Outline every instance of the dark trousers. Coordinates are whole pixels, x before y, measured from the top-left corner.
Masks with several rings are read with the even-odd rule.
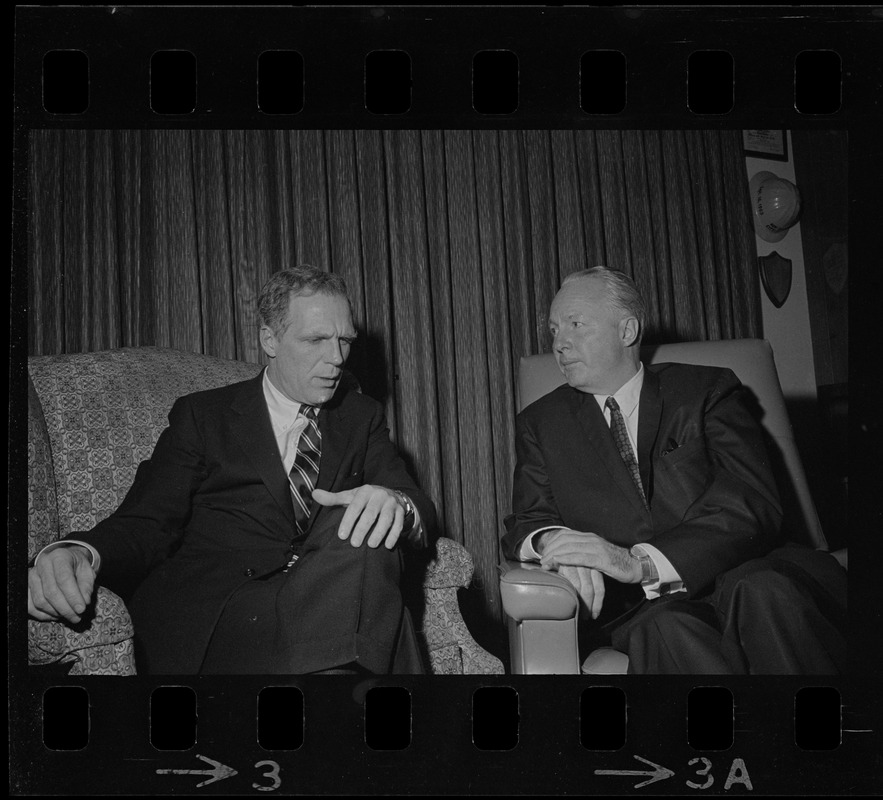
[[[300,613],[310,613],[309,603],[305,608],[294,601],[291,581],[299,579],[296,564],[287,573],[281,570],[250,580],[239,587],[228,600],[213,632],[213,634],[199,674],[353,674],[387,672],[398,674],[422,674],[424,670],[416,633],[408,610],[404,608],[398,635],[388,663],[380,666],[374,657],[368,666],[360,664],[357,652],[315,664],[306,673],[296,665],[304,661],[298,651],[309,644],[294,644],[291,639],[292,621]],[[316,542],[323,543],[309,557],[325,559],[333,565],[336,552],[352,546],[337,539],[336,530],[343,513],[343,509],[324,515],[309,534],[315,547]],[[382,546],[374,549],[363,543],[365,558],[398,563],[399,554]],[[334,581],[330,580],[325,584],[315,587],[314,591],[328,592],[333,598],[335,591]]]
[[[695,600],[682,600],[675,594],[645,603],[634,615],[611,633],[613,646],[629,655],[629,673],[643,674],[832,675],[846,671],[846,573],[831,555],[797,546],[785,546],[722,574],[708,596]]]

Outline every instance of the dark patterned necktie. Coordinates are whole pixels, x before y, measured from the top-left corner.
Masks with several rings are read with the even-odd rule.
[[[306,419],[307,423],[299,438],[296,456],[289,473],[289,482],[292,495],[298,533],[302,535],[306,532],[313,501],[311,496],[318,478],[321,449],[321,436],[317,423],[317,408],[310,406],[302,406],[300,412]]]
[[[638,463],[628,437],[628,433],[622,413],[614,398],[610,395],[605,404],[610,411],[610,429],[619,453],[629,472],[636,487],[640,494],[645,506],[648,508],[641,479]]]

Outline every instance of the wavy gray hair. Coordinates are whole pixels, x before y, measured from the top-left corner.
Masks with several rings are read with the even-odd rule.
[[[262,288],[258,302],[258,309],[261,324],[270,328],[276,336],[280,335],[285,326],[291,296],[309,296],[316,293],[343,297],[352,306],[345,280],[340,276],[309,265],[304,265],[282,269],[272,275]]]

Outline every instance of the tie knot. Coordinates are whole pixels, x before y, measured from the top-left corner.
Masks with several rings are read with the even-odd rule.
[[[608,396],[604,404],[612,411],[616,411],[620,409],[617,402],[613,396]]]
[[[307,420],[311,421],[316,419],[318,409],[314,406],[302,405],[300,411],[300,412]]]

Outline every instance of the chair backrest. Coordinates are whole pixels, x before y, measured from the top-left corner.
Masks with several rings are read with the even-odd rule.
[[[820,549],[828,548],[810,491],[791,426],[776,369],[771,347],[765,340],[743,339],[654,345],[643,347],[641,352],[642,362],[651,364],[669,362],[724,367],[731,368],[743,384],[753,392],[759,405],[758,418],[767,433],[771,458],[779,463],[774,464],[785,514],[786,532],[791,539],[802,541]],[[519,411],[566,381],[551,353],[521,358],[517,402]]]
[[[135,347],[87,353],[32,357],[28,359],[28,371],[45,418],[57,496],[58,536],[89,529],[116,509],[131,486],[139,462],[149,458],[160,434],[168,424],[167,415],[175,400],[185,394],[224,385],[255,376],[262,366],[158,347]],[[29,530],[32,540],[37,532]]]

